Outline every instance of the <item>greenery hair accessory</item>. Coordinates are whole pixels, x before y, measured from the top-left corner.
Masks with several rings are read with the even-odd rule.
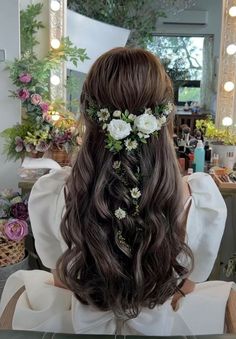
[[[123,112],[116,110],[112,112],[107,109],[109,108],[102,108],[98,109],[94,106],[90,106],[87,110],[88,115],[100,125],[105,132],[106,136],[105,140],[107,149],[114,153],[118,153],[124,149],[129,152],[129,151],[136,150],[141,143],[147,143],[147,139],[152,135],[158,136],[158,132],[162,126],[166,124],[167,116],[174,110],[174,105],[169,102],[168,104],[156,106],[154,110],[147,108],[145,108],[140,115],[131,114],[127,109]]]

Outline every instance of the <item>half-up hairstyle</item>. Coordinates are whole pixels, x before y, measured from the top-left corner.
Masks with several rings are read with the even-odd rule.
[[[173,116],[168,116],[166,125],[162,127],[157,136],[152,136],[134,152],[123,150],[117,154],[113,153],[105,147],[105,133],[101,126],[89,116],[88,111],[91,103],[99,108],[107,108],[113,111],[118,110],[123,111],[127,110],[132,114],[138,115],[141,109],[149,108],[154,110],[157,105],[166,104],[172,99],[172,85],[163,67],[155,56],[143,49],[117,48],[102,55],[93,65],[83,86],[81,97],[81,113],[86,127],[82,145],[66,186],[65,193],[66,208],[61,225],[61,232],[68,248],[57,263],[57,269],[60,279],[74,294],[78,300],[85,304],[93,305],[102,311],[112,310],[117,316],[132,318],[138,315],[142,307],[152,308],[165,302],[176,291],[178,283],[189,274],[192,266],[192,253],[184,242],[185,228],[181,218],[183,203],[182,182],[173,146],[171,130]],[[141,194],[138,213],[134,213],[130,189],[137,186],[137,177],[141,178],[139,182]],[[125,218],[116,218],[114,212],[120,207],[128,213]],[[121,162],[121,171],[115,171],[113,165],[115,161]]]

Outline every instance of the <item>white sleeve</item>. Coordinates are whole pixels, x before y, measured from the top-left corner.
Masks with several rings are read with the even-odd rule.
[[[44,266],[52,269],[56,269],[56,262],[63,252],[63,242],[60,233],[60,225],[65,205],[64,198],[64,185],[71,171],[71,167],[64,167],[64,168],[52,171],[48,174],[38,179],[32,189],[29,200],[29,213],[32,230],[34,237],[36,250]]]
[[[194,173],[193,175],[189,176],[188,181],[190,188],[192,197],[192,201],[188,215],[186,230],[186,241],[193,253],[194,259],[194,268],[189,278],[190,279],[196,282],[201,282],[206,280],[210,274],[217,256],[224,230],[227,213],[226,205],[218,188],[210,175],[203,173]]]

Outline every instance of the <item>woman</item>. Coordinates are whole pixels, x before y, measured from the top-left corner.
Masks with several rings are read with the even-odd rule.
[[[140,49],[116,48],[102,55],[91,68],[83,87],[81,98],[81,112],[86,128],[81,149],[73,168],[65,168],[40,178],[33,188],[29,203],[30,215],[37,251],[44,265],[53,271],[54,285],[44,282],[53,279],[49,273],[37,272],[21,272],[10,278],[8,286],[19,278],[18,286],[23,282],[26,286],[25,296],[29,300],[30,308],[41,312],[29,312],[27,329],[83,333],[113,333],[158,335],[216,333],[223,330],[224,309],[232,284],[216,282],[198,285],[195,291],[185,297],[177,311],[176,302],[184,288],[189,293],[193,288],[189,281],[199,282],[207,279],[212,269],[223,233],[226,214],[224,201],[210,176],[198,173],[182,180],[180,174],[173,147],[172,136],[173,111],[171,82],[157,58],[150,53]],[[13,323],[15,329],[21,326],[24,306],[17,305]],[[211,311],[214,311],[214,327],[212,323]],[[199,317],[197,326],[194,317]],[[38,291],[35,296],[31,289]]]

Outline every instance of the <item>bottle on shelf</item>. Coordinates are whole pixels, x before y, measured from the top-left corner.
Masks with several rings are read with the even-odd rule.
[[[194,162],[196,166],[196,172],[204,172],[205,160],[205,153],[204,146],[202,140],[198,140],[197,146],[196,147],[194,151]]]

